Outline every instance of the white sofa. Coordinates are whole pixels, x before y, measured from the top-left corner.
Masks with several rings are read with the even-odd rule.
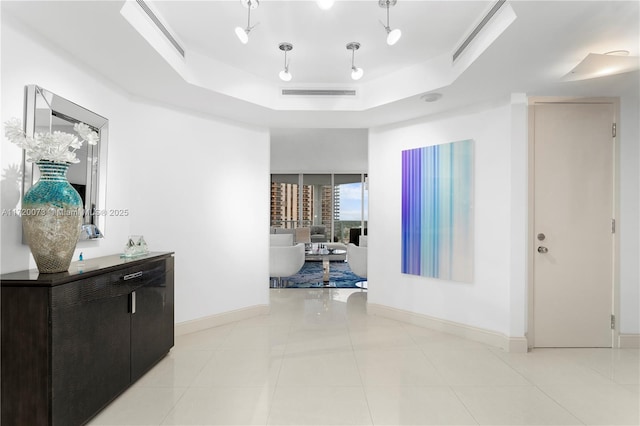
[[[290,234],[294,235],[294,241],[297,242],[323,243],[328,242],[328,238],[326,234],[326,227],[323,225],[312,225],[312,226],[293,228],[284,228],[272,226],[270,229],[270,234]],[[297,241],[298,237],[305,241]]]

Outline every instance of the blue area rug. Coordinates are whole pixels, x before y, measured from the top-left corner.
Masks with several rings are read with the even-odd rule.
[[[294,276],[283,278],[287,288],[322,288],[326,287],[341,288],[358,288],[356,283],[366,280],[355,275],[350,269],[347,262],[330,262],[330,279],[329,283],[323,283],[322,279],[323,275],[322,262],[305,262],[301,270]]]

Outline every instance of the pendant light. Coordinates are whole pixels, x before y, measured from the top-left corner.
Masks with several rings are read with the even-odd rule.
[[[293,49],[292,43],[284,42],[279,44],[279,49],[284,51],[284,68],[279,74],[280,79],[286,82],[290,81],[292,79],[292,75],[289,71],[289,65],[287,62],[287,52]]]
[[[396,29],[392,30],[389,24],[389,9],[397,3],[397,0],[379,0],[379,7],[386,8],[387,12],[387,24],[385,25],[381,22],[385,29],[387,33],[387,45],[393,45],[400,39],[402,34],[400,29]]]
[[[355,51],[359,49],[360,47],[360,43],[356,42],[351,42],[346,45],[347,49],[352,51],[351,74],[351,78],[354,80],[358,80],[362,77],[364,73],[363,69],[355,66],[354,61]]]
[[[250,23],[251,10],[256,9],[259,5],[259,0],[241,0],[241,4],[248,9],[248,19],[246,28],[239,27],[239,26],[235,28],[236,35],[243,44],[247,44],[249,40],[249,33],[255,26],[251,26]]]

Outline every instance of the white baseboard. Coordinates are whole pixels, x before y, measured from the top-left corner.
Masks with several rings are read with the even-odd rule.
[[[420,314],[376,304],[367,303],[367,311],[369,314],[378,315],[399,321],[442,332],[451,334],[471,340],[477,341],[488,345],[498,347],[508,352],[521,353],[526,353],[528,349],[528,342],[526,337],[511,337],[492,331],[470,326]]]
[[[257,305],[236,310],[213,315],[193,320],[186,321],[175,324],[174,334],[177,336],[188,334],[207,329],[258,316],[268,314],[270,310],[269,305]]]
[[[640,334],[619,334],[618,339],[618,348],[640,348]]]

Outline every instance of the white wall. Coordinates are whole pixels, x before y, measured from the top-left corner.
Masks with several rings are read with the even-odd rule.
[[[527,276],[526,253],[527,237],[526,176],[527,156],[526,111],[524,95],[516,95],[499,105],[488,105],[371,130],[369,136],[369,215],[369,226],[372,231],[369,240],[369,302],[501,333],[510,337],[523,337],[527,329]],[[399,233],[401,220],[401,150],[456,141],[465,139],[475,139],[475,278],[471,285],[408,275],[400,273],[401,241]],[[638,93],[636,89],[621,98],[621,117],[619,125],[620,157],[620,220],[618,231],[620,242],[620,290],[619,331],[624,334],[638,334],[640,330],[640,265],[640,150]]]
[[[369,136],[369,197],[369,226],[371,233],[369,240],[369,302],[497,332],[510,336],[524,336],[524,329],[510,331],[510,276],[511,224],[510,147],[511,109],[509,101],[478,110],[371,130]],[[400,236],[401,212],[401,154],[403,150],[457,141],[471,139],[475,141],[475,256],[474,279],[472,283],[460,283],[401,274],[401,240]]]
[[[191,115],[149,104],[141,104],[136,107],[137,132],[132,137],[130,155],[138,160],[136,167],[139,174],[134,180],[131,208],[131,233],[143,235],[153,249],[176,251],[176,323],[255,305],[268,305],[269,151],[269,136],[266,129],[254,129]]]
[[[271,129],[271,173],[328,173],[332,172],[359,173],[368,172],[368,129]]]
[[[122,252],[129,234],[143,234],[153,251],[176,251],[176,323],[244,308],[268,305],[268,239],[269,131],[194,115],[133,99],[89,69],[76,65],[77,61],[12,20],[5,12],[2,17],[2,121],[22,116],[24,84],[36,84],[109,118],[107,209],[129,209],[127,217],[107,217],[104,241],[80,243],[75,256],[82,250],[86,258]],[[20,243],[20,218],[2,217],[2,273],[35,267],[28,248]],[[16,180],[5,177],[12,168],[21,165],[22,151],[2,138],[2,209],[16,208],[20,196]]]
[[[109,208],[123,208],[129,205],[130,189],[129,184],[132,161],[127,152],[128,136],[136,126],[128,113],[130,103],[125,94],[90,70],[77,65],[77,61],[47,43],[11,19],[9,13],[3,13],[1,32],[1,57],[2,123],[12,117],[23,118],[24,96],[24,85],[37,84],[51,91],[110,119],[108,155],[107,187],[109,191],[107,202]],[[1,216],[1,243],[2,247],[0,268],[3,273],[36,267],[27,245],[22,244],[20,217]],[[22,151],[3,137],[1,148],[2,185],[1,206],[3,210],[20,207],[21,185],[12,170],[22,167]],[[103,231],[107,237],[103,240],[79,243],[73,258],[75,259],[81,250],[86,258],[115,253],[121,251],[129,231],[129,217],[107,217]]]

